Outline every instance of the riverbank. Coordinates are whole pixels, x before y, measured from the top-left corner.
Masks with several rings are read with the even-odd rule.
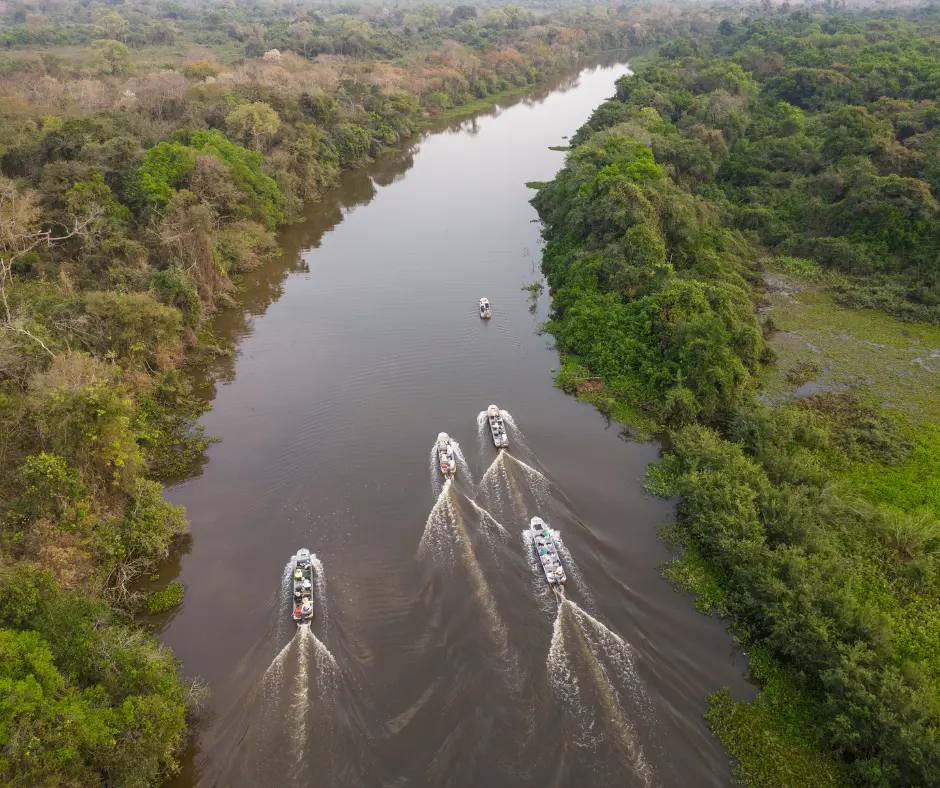
[[[663,573],[682,590],[696,595],[699,609],[720,615],[755,659],[753,674],[765,687],[754,706],[739,703],[724,689],[713,696],[706,719],[737,761],[736,778],[746,786],[935,784],[938,753],[932,734],[940,718],[937,668],[940,519],[934,399],[936,326],[928,322],[932,294],[917,257],[904,256],[874,219],[889,198],[879,188],[895,183],[922,195],[933,216],[932,180],[907,132],[854,89],[869,69],[854,58],[839,67],[847,83],[841,96],[786,89],[780,70],[741,69],[737,56],[767,31],[749,23],[697,41],[698,65],[690,70],[682,45],[664,46],[652,67],[618,83],[617,98],[604,104],[575,136],[565,169],[534,198],[547,238],[542,264],[554,301],[548,327],[566,361],[555,383],[628,422],[639,407],[645,433],[656,427],[668,433],[665,460],[650,469],[649,490],[679,499],[677,523],[665,535],[681,554]],[[872,135],[911,157],[912,167],[900,174],[870,149],[839,147],[840,122],[849,116],[870,119]],[[809,33],[794,20],[775,26],[769,53],[783,64]],[[937,36],[935,25],[912,31],[900,17],[889,22],[887,37],[903,48]],[[858,58],[894,58],[872,30],[858,42]],[[885,256],[901,255],[891,277],[863,272]],[[900,109],[916,104],[909,93],[884,87]],[[864,206],[848,207],[865,177],[871,179]],[[843,187],[817,193],[811,189],[841,176]],[[778,247],[770,262],[759,243]],[[807,187],[817,203],[804,211]],[[908,227],[903,211],[891,225]],[[935,242],[926,234],[919,255]]]
[[[627,49],[614,49],[587,53],[579,57],[577,62],[565,64],[559,69],[540,76],[538,81],[532,84],[509,88],[487,96],[468,101],[457,106],[446,108],[435,114],[430,114],[418,124],[421,130],[432,128],[439,122],[452,120],[470,116],[487,110],[507,99],[524,95],[536,90],[547,81],[562,76],[566,73],[574,74],[593,66],[627,60]],[[635,58],[631,49],[630,61]],[[635,57],[646,57],[649,53]]]
[[[471,115],[489,109],[500,101],[510,97],[523,95],[537,86],[533,84],[504,90],[483,98],[479,98],[457,106],[448,108],[434,115],[429,115],[419,124],[419,128],[426,128],[438,121],[444,121]]]

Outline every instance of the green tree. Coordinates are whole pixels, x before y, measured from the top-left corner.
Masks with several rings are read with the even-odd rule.
[[[113,40],[119,40],[126,43],[127,35],[130,30],[130,25],[117,11],[111,10],[96,16],[95,26],[102,39]]]
[[[125,76],[134,72],[135,68],[131,60],[130,53],[126,45],[116,40],[103,39],[92,42],[92,54],[87,64],[100,75],[107,76]]]
[[[195,152],[190,148],[178,142],[170,143],[162,142],[147,151],[144,161],[138,171],[138,188],[141,196],[145,202],[160,207],[167,205],[178,188],[182,185],[184,176],[195,167]]]
[[[264,102],[254,102],[240,105],[230,112],[225,119],[226,129],[230,137],[239,141],[256,151],[261,151],[265,149],[269,140],[275,135],[280,126],[280,119],[277,112]]]
[[[110,709],[102,707],[103,693],[96,689],[79,692],[70,687],[55,665],[50,649],[38,633],[0,629],[0,747],[4,748],[0,761],[0,778],[7,785],[58,786],[69,784],[92,784],[97,781],[92,764],[86,760],[87,753],[104,751],[115,743],[114,715]]]

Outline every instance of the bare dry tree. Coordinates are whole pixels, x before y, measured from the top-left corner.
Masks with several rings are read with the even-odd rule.
[[[99,217],[91,214],[73,218],[72,226],[62,235],[54,235],[51,230],[39,228],[40,211],[31,192],[20,191],[12,180],[0,176],[0,300],[3,312],[0,318],[0,330],[24,336],[36,343],[51,357],[55,359],[55,354],[42,339],[26,328],[25,321],[12,315],[8,297],[13,278],[13,264],[20,257],[37,249],[81,235],[89,228],[94,227]]]
[[[135,608],[145,597],[144,593],[131,587],[134,581],[139,578],[141,574],[153,567],[153,561],[141,557],[133,559],[118,561],[105,580],[104,587],[104,596],[113,604],[129,609]]]

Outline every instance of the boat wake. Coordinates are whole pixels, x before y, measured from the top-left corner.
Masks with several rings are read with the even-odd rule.
[[[535,497],[539,506],[544,509],[548,505],[551,486],[549,479],[539,471],[516,457],[508,454],[505,461],[513,472],[521,475],[529,489]]]
[[[421,557],[433,556],[440,560],[452,561],[454,557],[454,543],[455,523],[458,515],[454,493],[453,479],[448,478],[444,483],[435,503],[428,516],[423,534],[420,541],[418,552]]]
[[[477,446],[480,457],[484,456],[484,452],[486,451],[488,446],[492,446],[492,442],[487,421],[487,413],[485,409],[477,414]]]
[[[495,597],[482,569],[463,515],[457,493],[449,478],[444,484],[443,489],[429,515],[419,547],[419,556],[432,557],[448,566],[462,565],[468,573],[475,598],[486,616],[488,627],[498,651],[510,664],[515,661],[510,659],[507,627],[499,614]],[[487,526],[481,530],[485,534],[492,531],[506,533],[502,525],[471,500],[460,496],[463,500],[467,500],[481,516],[481,524]]]
[[[267,634],[245,658],[245,666],[257,677],[214,727],[213,736],[201,741],[199,788],[218,788],[270,786],[280,788],[304,788],[310,784],[362,786],[373,785],[375,761],[371,746],[375,738],[360,713],[363,702],[358,689],[362,682],[349,669],[356,664],[355,654],[350,658],[339,618],[335,622],[330,612],[325,568],[317,555],[310,555],[314,570],[314,622],[297,624],[290,617],[293,560],[285,565],[280,587],[272,600],[272,620]],[[341,658],[337,659],[324,641],[328,636]],[[277,653],[270,658],[271,646]]]
[[[501,410],[500,413],[507,424],[515,431],[517,435],[521,435],[521,432],[518,427],[511,413],[505,410]]]
[[[476,488],[476,496],[482,500],[489,511],[496,513],[499,519],[508,522],[528,521],[533,516],[545,513],[550,502],[550,482],[542,473],[502,450],[482,476]]]
[[[572,722],[571,741],[580,750],[592,752],[610,748],[620,756],[619,760],[628,768],[636,786],[650,786],[654,777],[638,740],[634,718],[642,718],[644,726],[652,722],[652,708],[636,670],[634,651],[626,642],[595,618],[565,597],[563,590],[557,590],[559,602],[547,664],[552,694],[564,705],[566,718]]]
[[[473,483],[472,472],[459,443],[452,439],[452,445],[453,445],[458,467],[458,475],[465,480],[469,488],[473,489]]]
[[[233,710],[211,761],[199,782],[199,786],[306,786],[313,773],[327,777],[334,767],[336,706],[340,672],[336,660],[307,624],[295,627],[295,634],[273,659],[261,678]]]
[[[262,677],[261,686],[262,714],[268,724],[262,727],[262,739],[290,740],[296,760],[303,761],[308,736],[310,703],[312,696],[321,704],[329,700],[335,689],[338,667],[335,659],[328,649],[315,635],[308,624],[299,625],[293,639],[280,651]],[[275,741],[267,741],[270,746],[276,746]]]
[[[498,563],[501,564],[501,552],[495,549],[498,542],[506,544],[509,540],[509,532],[493,515],[470,498],[466,498],[479,518],[479,529],[487,543],[493,550],[493,554]]]

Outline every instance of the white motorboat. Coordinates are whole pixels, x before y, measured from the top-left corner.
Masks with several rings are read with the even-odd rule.
[[[484,297],[479,300],[479,309],[480,317],[484,319],[489,319],[491,316],[491,311],[490,304],[487,298]]]
[[[498,408],[494,405],[490,405],[487,411],[487,418],[494,444],[498,448],[507,448],[509,445],[509,441],[503,418]]]
[[[438,437],[437,448],[438,446],[438,456],[440,471],[445,477],[452,477],[456,475],[457,468],[456,453],[453,442],[446,433],[441,433]]]
[[[547,580],[550,585],[565,585],[567,578],[551,533],[544,521],[538,517],[533,517],[530,523],[533,533],[533,546],[537,557]]]
[[[292,559],[291,581],[292,591],[292,618],[299,624],[312,620],[314,613],[313,598],[314,590],[314,570],[310,551],[304,547]]]

